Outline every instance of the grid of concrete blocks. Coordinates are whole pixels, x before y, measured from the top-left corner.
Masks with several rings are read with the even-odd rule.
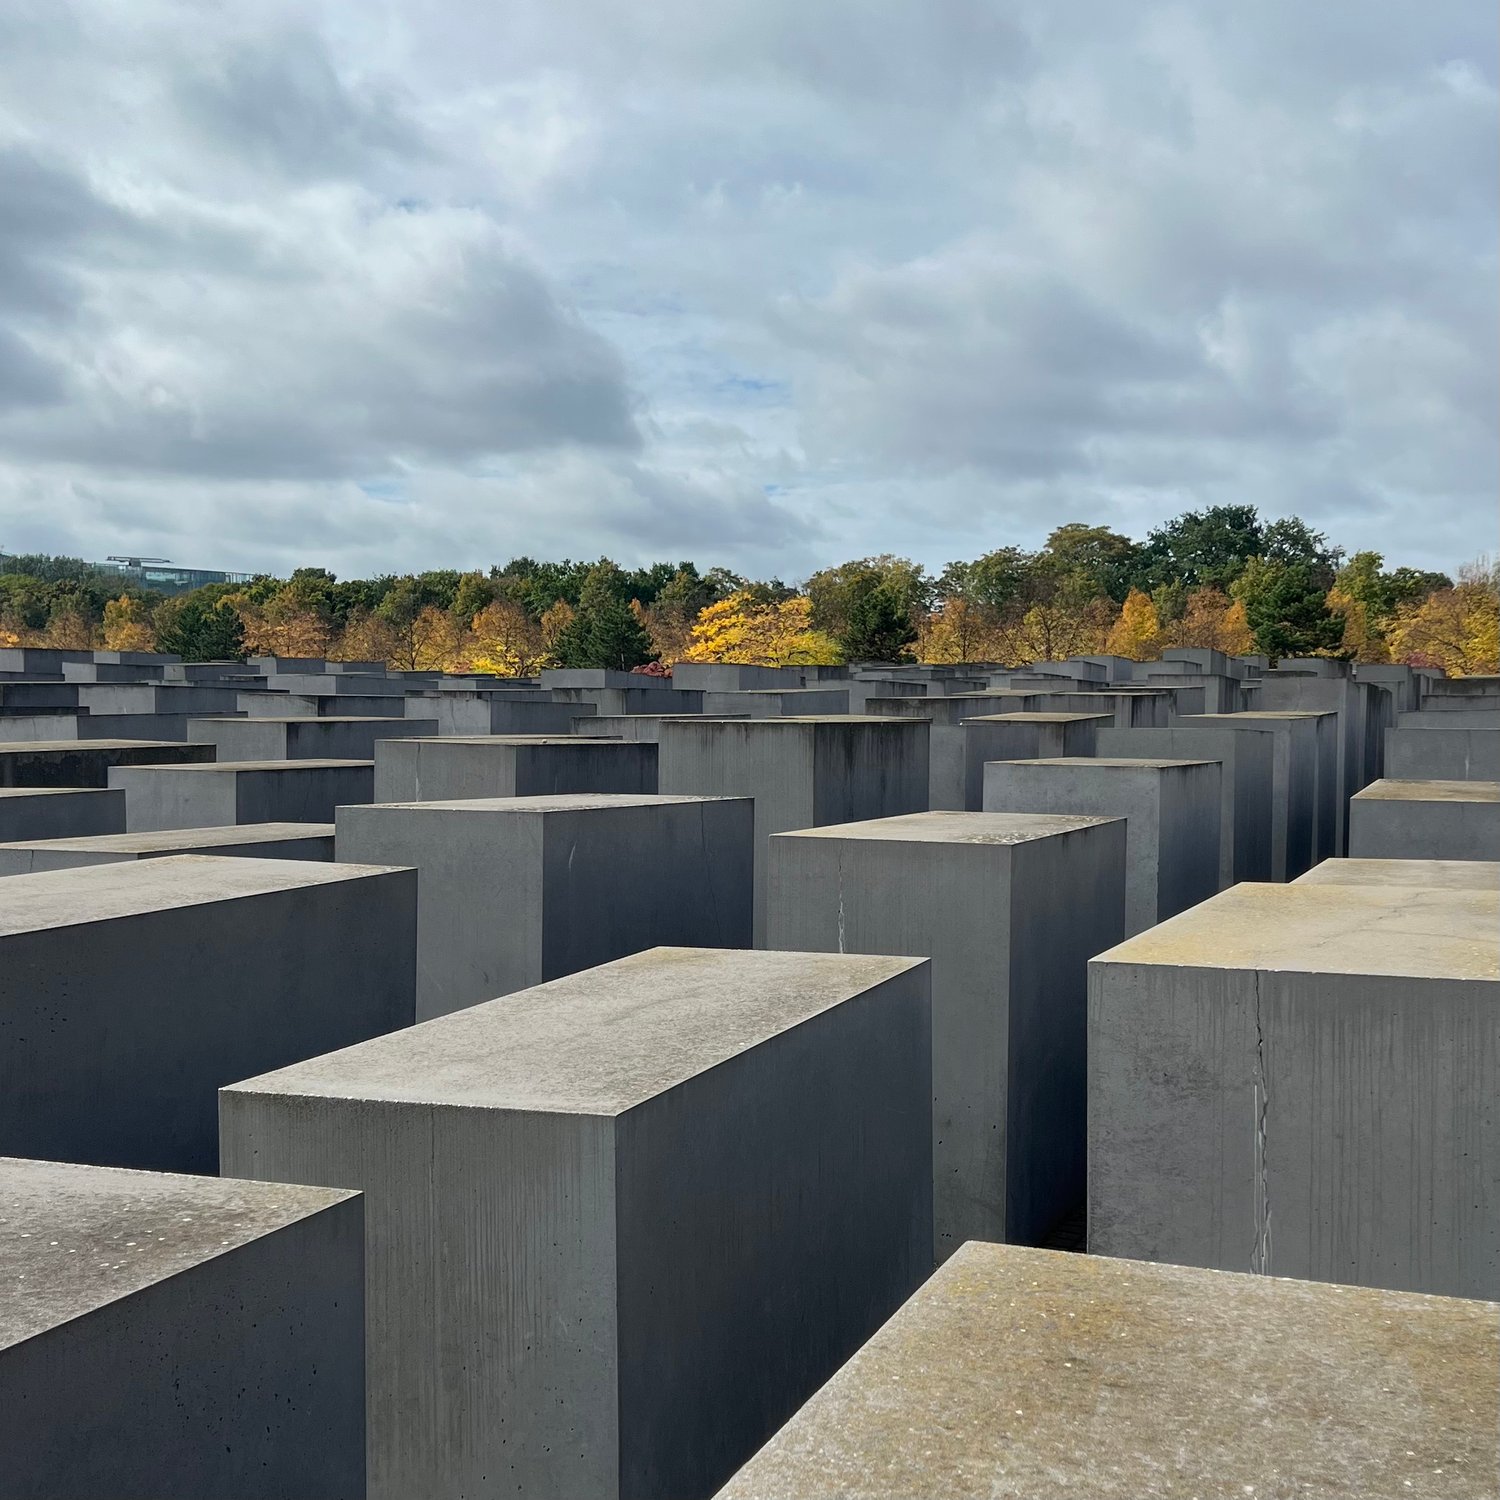
[[[561,669],[524,682],[307,659],[187,664],[163,655],[17,649],[0,656],[0,1495],[161,1500],[813,1497],[1494,1496],[1500,1480],[1500,679],[1174,649],[1159,660],[796,668],[679,664],[670,677]]]

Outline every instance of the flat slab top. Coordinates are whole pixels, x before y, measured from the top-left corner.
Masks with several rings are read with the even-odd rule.
[[[97,788],[48,787],[36,788],[0,788],[0,803],[9,800],[28,800],[37,798],[56,797],[97,796],[106,789]]]
[[[540,815],[551,813],[656,808],[683,805],[733,802],[750,803],[753,798],[716,795],[575,793],[531,796],[412,801],[354,805],[348,811],[359,815],[386,810],[475,814]]]
[[[126,1170],[0,1157],[0,1348],[6,1348],[358,1195],[340,1190]]]
[[[1124,768],[1139,770],[1157,770],[1219,764],[1212,760],[1151,757],[1057,757],[1001,761],[986,763],[1004,766],[1038,766]]]
[[[598,738],[586,739],[574,736],[522,735],[491,735],[454,736],[400,736],[399,741],[402,746],[434,747],[535,747],[596,748],[601,745],[622,744],[627,742]]]
[[[280,773],[338,768],[373,768],[374,761],[366,759],[303,758],[290,760],[213,761],[194,763],[132,766],[115,768],[123,772],[136,773],[173,773],[182,772],[210,775],[218,773],[265,772],[270,771]]]
[[[0,742],[0,755],[21,753],[70,752],[87,753],[126,749],[144,749],[180,751],[201,749],[206,747],[186,744],[180,741],[156,741],[133,739],[97,739],[82,740]]]
[[[725,726],[747,732],[777,731],[787,727],[810,726],[850,726],[879,728],[888,732],[909,728],[912,721],[894,720],[890,716],[851,714],[831,715],[788,715],[767,719],[721,718],[712,715],[692,716],[681,716],[677,722],[666,727]],[[924,698],[899,699],[902,703],[925,702]]]
[[[1413,780],[1381,779],[1370,784],[1355,794],[1353,800],[1364,800],[1475,803],[1489,804],[1500,803],[1500,782],[1475,780]]]
[[[1486,980],[1500,980],[1500,894],[1494,891],[1335,884],[1284,885],[1241,883],[1109,950],[1093,962],[1286,972]]]
[[[223,856],[178,855],[141,862],[116,862],[6,877],[0,911],[0,939],[34,931],[113,920],[174,908],[198,906],[303,887],[353,881],[388,872],[393,867]]]
[[[232,1086],[225,1093],[279,1094],[575,1114],[617,1115],[876,986],[927,963],[926,959],[660,947],[435,1019]]]
[[[1112,719],[1113,713],[1093,714],[1081,712],[1042,712],[1030,711],[991,715],[976,715],[968,722],[985,722],[1055,724]],[[984,696],[998,696],[993,693]]]
[[[1300,721],[1316,716],[1293,710],[1275,711],[1254,710],[1235,713],[1209,713],[1177,716],[1184,727],[1193,727],[1272,728],[1278,723]]]
[[[335,824],[324,824],[268,822],[262,823],[69,837],[52,839],[28,839],[0,845],[0,849],[38,849],[52,851],[116,852],[130,854],[170,848],[184,851],[229,843],[240,844],[268,843],[334,837]]]
[[[1440,889],[1500,890],[1500,862],[1389,859],[1329,858],[1291,883],[1298,885],[1346,884],[1380,886],[1413,886]]]
[[[1482,1303],[969,1242],[943,1267],[725,1488],[719,1500],[812,1500],[834,1495],[871,1500],[998,1500],[1244,1500],[1295,1496],[1318,1500],[1394,1500],[1415,1495],[1474,1500],[1494,1496],[1500,1306]]]
[[[393,716],[348,716],[326,715],[317,717],[301,716],[279,716],[265,715],[252,717],[238,716],[200,716],[195,719],[196,723],[214,725],[230,724],[239,725],[361,725],[384,726],[430,722],[422,718],[410,719]]]
[[[850,823],[783,832],[772,835],[773,839],[814,839],[912,843],[953,843],[1012,846],[1125,820],[1099,816],[1060,814],[1033,814],[996,812],[928,811]]]

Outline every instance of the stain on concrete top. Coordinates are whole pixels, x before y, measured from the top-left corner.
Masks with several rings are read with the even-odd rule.
[[[1116,822],[1123,823],[1124,819],[1085,815],[947,811],[929,811],[772,834],[774,839],[811,838],[830,840],[852,839],[889,842],[956,843],[1010,846]]]
[[[1500,782],[1475,780],[1410,780],[1380,779],[1354,794],[1354,800],[1462,802],[1488,804],[1500,802]]]
[[[1292,885],[1345,884],[1383,886],[1414,886],[1418,888],[1500,890],[1500,862],[1449,860],[1419,860],[1364,858],[1329,858],[1297,878]]]
[[[278,759],[238,761],[212,761],[195,763],[150,765],[134,765],[116,768],[121,774],[186,772],[211,775],[224,773],[265,772],[288,773],[330,768],[372,768],[374,763],[368,759],[343,759],[299,758],[292,760]],[[88,746],[98,745],[98,741],[84,741],[79,743]],[[244,720],[235,722],[254,723],[258,720]],[[313,719],[302,722],[318,722]]]
[[[850,955],[659,947],[236,1084],[224,1092],[371,1099],[440,1105],[603,1115],[617,1115],[864,992],[926,965],[928,960]]]
[[[144,862],[117,862],[26,874],[5,879],[0,907],[0,938],[36,931],[119,919],[167,909],[202,905],[303,887],[361,880],[390,873],[399,867],[223,856],[176,855]],[[295,825],[300,831],[320,825]]]
[[[358,1195],[336,1190],[86,1166],[0,1157],[0,1348],[8,1347]]]
[[[1242,883],[1129,939],[1095,959],[1094,963],[1150,964],[1305,973],[1330,973],[1495,981],[1500,978],[1500,894],[1494,891],[1343,884],[1289,885]]]
[[[122,750],[168,750],[177,752],[205,747],[187,746],[182,742],[129,739],[107,739],[100,738],[50,741],[24,741],[0,743],[0,754],[30,754],[50,752],[67,752],[74,753]]]
[[[56,796],[72,797],[81,796],[100,796],[105,789],[97,788],[65,787],[22,787],[18,788],[0,787],[0,801],[51,797]]]
[[[0,849],[32,849],[132,854],[167,849],[189,850],[233,842],[239,845],[334,837],[335,824],[269,822],[264,823],[173,829],[145,832],[91,835],[51,839],[28,839],[0,845]]]
[[[1496,1480],[1500,1306],[1482,1303],[970,1242],[959,1251],[720,1493],[720,1500],[915,1500],[1257,1500],[1406,1500],[1413,1496],[1493,1500]]]
[[[532,796],[413,801],[354,805],[354,810],[360,813],[387,809],[532,815],[556,812],[664,807],[689,804],[735,802],[748,803],[754,801],[751,797],[677,794],[575,793]]]

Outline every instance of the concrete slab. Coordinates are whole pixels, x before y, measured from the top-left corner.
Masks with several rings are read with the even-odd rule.
[[[334,855],[334,828],[333,824],[267,823],[209,828],[178,829],[141,833],[124,832],[82,837],[19,841],[0,845],[0,876],[190,854],[332,862]]]
[[[1500,861],[1500,781],[1382,780],[1373,783],[1350,800],[1350,854],[1354,857]]]
[[[1219,838],[1221,768],[1218,762],[1169,759],[1110,759],[1099,757],[990,762],[985,766],[985,812],[1076,814],[1126,819],[1125,933],[1137,933],[1213,895],[1219,889]]]
[[[1089,1037],[1089,1249],[1100,1253],[1460,1296],[1494,1296],[1500,1284],[1500,892],[1336,884],[1283,887],[1247,882],[1091,961]]]
[[[223,1084],[411,1023],[414,1013],[416,875],[412,872],[305,862],[181,856],[25,875],[5,882],[0,927],[0,1153],[96,1164],[212,1173],[218,1160],[215,1091]]]
[[[103,739],[90,740],[62,739],[0,744],[0,787],[42,787],[103,788],[109,786],[109,773],[114,767],[208,763],[214,760],[213,746],[167,742]]]
[[[1414,1494],[1483,1500],[1494,1494],[1500,1308],[1485,1304],[973,1243],[942,1268],[728,1485],[719,1500],[822,1500],[833,1495],[889,1500],[942,1496],[944,1500],[1159,1500],[1299,1496],[1314,1500],[1402,1500]]]
[[[649,795],[657,792],[657,750],[655,744],[618,742],[580,737],[512,736],[449,736],[441,738],[382,742],[375,751],[374,801],[379,803],[590,793]]]
[[[138,832],[273,822],[330,823],[339,805],[371,802],[374,790],[374,764],[368,760],[303,760],[285,761],[216,762],[198,765],[116,767],[109,772],[110,786],[125,792],[128,830]]]
[[[707,718],[746,717],[754,719],[794,716],[832,715],[849,713],[850,693],[847,685],[831,684],[827,686],[716,691],[704,691],[701,711]]]
[[[214,744],[219,762],[268,762],[292,760],[373,760],[376,742],[389,739],[435,736],[439,732],[436,718],[348,717],[318,716],[195,719],[188,726],[188,742]]]
[[[1418,886],[1436,889],[1465,889],[1500,890],[1500,862],[1362,858],[1342,858],[1325,861],[1292,883],[1298,885],[1346,884],[1386,886]]]
[[[969,811],[982,811],[984,764],[990,760],[1037,759],[1091,756],[1095,754],[1097,731],[1112,724],[1113,715],[1045,712],[1008,712],[971,718],[964,721],[964,808]]]
[[[934,1244],[938,1260],[970,1238],[990,1238],[1035,1243],[1084,1197],[1086,1153],[1085,1081],[1087,960],[1124,936],[1125,826],[1122,819],[989,813],[932,812],[774,835],[770,840],[766,945],[776,949],[926,955],[932,960]]]
[[[553,1497],[703,1496],[723,1481],[912,1290],[931,1266],[930,1033],[927,964],[906,959],[658,948],[222,1091],[225,1173],[363,1187],[367,1221],[369,1480],[372,1500],[429,1500],[501,1490]]]
[[[340,808],[337,817],[337,858],[348,863],[415,867],[419,889],[417,1019],[424,1020],[660,945],[742,948],[750,947],[754,812],[750,799],[575,794],[563,796],[402,803]]]
[[[125,827],[124,793],[107,789],[26,788],[0,788],[0,840],[7,843],[23,839],[64,837],[123,832]]]
[[[240,1500],[251,1497],[364,1494],[362,1210],[357,1194],[0,1158],[0,1411],[0,1474],[9,1496],[107,1496],[125,1500]]]
[[[1460,722],[1456,726],[1392,728],[1386,730],[1384,776],[1396,780],[1431,779],[1454,780],[1500,780],[1500,728],[1469,727]],[[1463,720],[1464,715],[1447,715],[1449,719]]]

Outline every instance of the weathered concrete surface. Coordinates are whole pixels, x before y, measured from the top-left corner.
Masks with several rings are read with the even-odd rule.
[[[1005,712],[968,718],[964,723],[964,809],[970,811],[982,811],[984,764],[991,760],[1023,760],[1094,756],[1099,729],[1112,725],[1113,715],[1101,714]]]
[[[0,1487],[7,1497],[109,1497],[114,1500],[239,1500],[364,1495],[363,1216],[358,1196],[341,1192],[0,1158]]]
[[[1345,795],[1341,788],[1340,748],[1341,718],[1336,712],[1317,710],[1282,710],[1283,717],[1309,722],[1313,731],[1314,759],[1312,845],[1312,862],[1344,854],[1347,848],[1347,810],[1343,805]]]
[[[1350,800],[1350,854],[1354,857],[1500,861],[1500,781],[1387,780],[1374,782]]]
[[[674,688],[710,692],[776,690],[796,689],[806,686],[801,669],[790,667],[773,667],[732,663],[700,663],[678,662],[673,664],[671,681]]]
[[[1494,1296],[1500,1285],[1500,892],[1340,884],[1283,886],[1243,884],[1091,961],[1089,1077],[1089,1248],[1093,1252],[1460,1296]]]
[[[123,832],[125,827],[124,793],[107,789],[23,788],[0,788],[0,842]]]
[[[907,959],[659,948],[222,1091],[225,1172],[364,1188],[367,1231],[370,1497],[380,1500],[514,1493],[558,1497],[660,1497],[710,1494],[894,1309],[931,1268],[930,1019],[927,964]]]
[[[1347,884],[1389,886],[1420,886],[1437,889],[1465,889],[1500,890],[1500,862],[1366,858],[1344,858],[1325,861],[1292,883],[1298,885]]]
[[[321,716],[277,718],[264,716],[253,718],[199,719],[188,724],[188,742],[214,744],[219,762],[285,761],[302,759],[335,760],[373,760],[375,743],[388,739],[435,736],[439,731],[436,718],[350,717]]]
[[[1266,736],[1238,734],[1221,728],[1194,727],[1182,722],[1164,729],[1099,730],[1096,754],[1108,758],[1138,757],[1213,760],[1221,764],[1221,812],[1219,834],[1219,885],[1225,888],[1239,880],[1270,881],[1272,874],[1272,744]]]
[[[774,835],[770,840],[766,946],[776,949],[926,955],[932,960],[934,1245],[940,1260],[974,1237],[1034,1243],[1084,1197],[1086,1154],[1085,1064],[1087,960],[1124,936],[1125,825],[1121,819],[953,812],[932,812]]]
[[[35,840],[0,845],[0,875],[12,875],[186,854],[326,861],[334,858],[334,828],[333,824],[267,823],[224,827],[164,830],[146,833],[118,833],[84,837]]]
[[[1500,728],[1469,727],[1461,722],[1453,726],[1392,728],[1385,731],[1385,776],[1391,779],[1500,780]],[[1446,718],[1461,720],[1466,716],[1449,714]]]
[[[339,809],[336,857],[347,863],[415,867],[419,889],[417,1019],[424,1020],[660,945],[742,948],[750,947],[753,855],[753,807],[749,799],[574,794],[566,796],[384,804]]]
[[[1102,757],[990,762],[985,766],[985,811],[1042,814],[1077,814],[1126,819],[1125,933],[1139,932],[1213,895],[1219,888],[1220,764],[1213,761],[1162,759],[1107,759]]]
[[[331,823],[339,805],[367,803],[373,799],[374,764],[367,760],[308,760],[252,762],[219,762],[201,765],[143,766],[111,769],[110,786],[125,791],[129,831],[148,832],[179,828],[203,828],[271,822]]]
[[[872,1500],[1184,1500],[1240,1500],[1296,1496],[1311,1500],[1404,1500],[1411,1496],[1491,1500],[1495,1489],[1500,1308],[1492,1305],[974,1243],[950,1260],[725,1488],[719,1500],[822,1500],[833,1495]]]
[[[116,767],[201,763],[214,761],[213,746],[166,742],[94,739],[89,741],[65,740],[0,743],[0,787],[40,787],[101,788],[109,786],[109,771]]]
[[[708,717],[745,717],[756,719],[779,717],[845,714],[849,711],[850,693],[846,685],[829,685],[807,688],[752,689],[704,692],[701,712]]]
[[[450,736],[441,738],[383,742],[375,749],[375,803],[592,793],[647,795],[657,792],[657,750],[655,744],[618,742],[580,737]]]
[[[224,1084],[412,1023],[414,1015],[416,873],[306,862],[181,856],[33,874],[5,882],[0,921],[0,1153],[165,1170],[212,1172],[217,1161],[216,1090]]]
[[[576,736],[660,743],[660,725],[664,722],[702,722],[702,715],[671,715],[636,714],[632,715],[606,715],[573,719],[571,732]],[[717,715],[721,718],[749,719],[748,712],[730,715]],[[579,705],[567,705],[571,709],[576,709]]]
[[[836,718],[663,722],[660,731],[660,791],[671,794],[754,797],[756,849],[754,932],[757,943],[764,938],[767,840],[773,833],[928,810],[928,721],[851,716]]]

